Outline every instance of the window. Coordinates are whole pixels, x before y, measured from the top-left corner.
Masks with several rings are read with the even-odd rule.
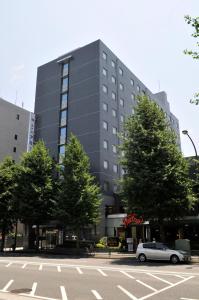
[[[16,116],[17,121],[18,119],[19,121],[20,116],[18,113]]]
[[[62,72],[62,76],[67,76],[68,74],[68,63],[64,63],[66,64],[63,64]]]
[[[64,92],[68,90],[68,77],[64,78],[62,80],[62,92]]]
[[[117,111],[114,109],[112,109],[112,116],[115,117],[117,116]]]
[[[108,130],[108,123],[105,121],[103,121],[103,128],[106,130]]]
[[[112,83],[116,84],[116,80],[115,76],[112,76]]]
[[[115,92],[112,92],[112,99],[115,100],[116,100],[116,96]]]
[[[111,64],[114,69],[116,65],[114,61],[112,59]]]
[[[103,142],[103,148],[107,150],[108,148],[108,142],[109,141],[105,140]]]
[[[103,53],[103,59],[106,60],[107,60],[107,55],[104,51]]]
[[[109,191],[109,182],[105,181],[104,180],[103,189],[105,191]]]
[[[104,103],[103,104],[103,109],[104,111],[108,111],[108,104]]]
[[[16,152],[16,147],[13,147],[13,152],[17,153]]]
[[[15,141],[16,140],[18,139],[18,135],[16,133],[14,136]]]
[[[131,96],[131,98],[134,102],[135,98],[135,94],[132,93]]]
[[[117,128],[115,127],[112,128],[112,132],[115,136],[117,133]]]
[[[104,67],[103,69],[103,75],[107,77],[108,73],[108,72]]]
[[[112,149],[113,153],[117,153],[117,149],[116,145],[112,145]]]
[[[106,85],[103,85],[102,90],[103,88],[103,92],[107,94],[108,93],[108,89]]]
[[[61,95],[61,109],[63,109],[67,108],[68,99],[68,95],[69,94],[65,93]]]
[[[134,85],[134,80],[132,79],[131,78],[130,82],[133,87]]]
[[[137,85],[137,91],[140,92],[140,87],[141,86]]]
[[[123,71],[119,66],[119,73],[122,77],[123,75]]]
[[[122,115],[120,115],[120,120],[123,124],[124,120],[124,116]]]
[[[122,90],[124,90],[124,86],[121,82],[119,85],[120,90],[124,91]]]
[[[105,159],[103,165],[104,169],[108,169],[108,161],[106,160]]]
[[[60,139],[59,143],[61,144],[65,144],[66,141],[67,131],[66,127],[62,127],[61,129],[60,127]]]
[[[61,145],[63,146],[59,146],[59,163],[62,163],[63,161],[63,159],[65,155],[65,145]]]
[[[61,115],[60,126],[65,126],[66,124],[67,115],[67,111],[66,110],[62,110],[64,111],[61,111]]]
[[[118,173],[118,165],[114,164],[113,165],[113,171],[114,173]]]
[[[124,106],[124,99],[120,98],[120,104],[123,108]]]

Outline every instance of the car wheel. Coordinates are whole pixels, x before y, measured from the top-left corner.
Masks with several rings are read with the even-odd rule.
[[[145,262],[146,260],[146,256],[144,254],[140,254],[138,258],[140,262]]]
[[[177,264],[179,261],[179,259],[177,255],[172,255],[170,259],[171,263],[173,264]]]

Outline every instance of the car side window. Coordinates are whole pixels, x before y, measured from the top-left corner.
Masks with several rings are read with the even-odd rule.
[[[147,244],[143,244],[143,248],[151,249],[155,249],[155,243],[145,243]]]
[[[156,249],[161,250],[163,250],[165,248],[163,244],[161,243],[156,243]]]

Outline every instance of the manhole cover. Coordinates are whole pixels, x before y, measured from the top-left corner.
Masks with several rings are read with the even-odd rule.
[[[11,293],[19,294],[22,293],[28,293],[32,291],[32,289],[26,288],[19,288],[21,289],[17,289],[11,290]]]

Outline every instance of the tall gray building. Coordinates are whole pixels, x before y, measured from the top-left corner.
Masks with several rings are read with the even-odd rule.
[[[18,106],[4,100],[4,99],[0,98],[0,161],[2,161],[6,156],[10,156],[17,162],[20,158],[23,153],[31,150],[33,144],[34,126],[34,114]]]
[[[165,92],[154,94],[134,75],[102,41],[98,40],[90,44],[70,52],[38,68],[37,79],[35,109],[36,119],[35,140],[43,139],[49,149],[52,156],[61,162],[61,158],[64,153],[67,138],[71,132],[78,137],[90,159],[92,172],[97,178],[102,188],[104,199],[102,210],[102,219],[100,232],[105,234],[106,220],[105,216],[109,213],[116,213],[123,212],[116,195],[117,185],[117,180],[122,176],[123,171],[118,162],[118,158],[117,147],[120,142],[117,133],[122,129],[122,125],[126,117],[133,113],[136,102],[136,96],[140,94],[147,94],[150,98],[155,100],[164,111],[171,125],[177,133],[179,145],[180,145],[178,120],[170,111],[169,103]]]

